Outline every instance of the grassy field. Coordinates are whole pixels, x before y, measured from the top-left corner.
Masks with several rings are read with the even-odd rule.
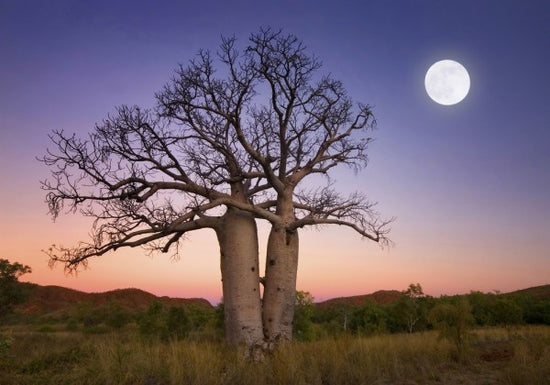
[[[3,329],[0,344],[0,385],[63,384],[138,384],[142,385],[195,384],[306,385],[399,384],[403,385],[424,384],[501,384],[550,385],[550,327],[531,326],[512,329],[483,329],[475,331],[467,345],[466,354],[460,357],[452,343],[438,339],[436,332],[378,336],[367,338],[344,337],[319,341],[286,345],[260,363],[247,363],[240,359],[241,353],[226,347],[220,342],[208,342],[187,340],[166,342],[143,339],[130,327],[112,334],[87,334],[50,329],[35,331],[23,329]]]

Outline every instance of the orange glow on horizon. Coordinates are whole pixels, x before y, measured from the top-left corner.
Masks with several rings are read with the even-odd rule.
[[[434,296],[468,293],[473,290],[488,292],[497,290],[505,292],[548,283],[536,268],[525,265],[521,268],[504,270],[494,275],[494,261],[484,258],[484,250],[474,249],[457,251],[445,244],[411,247],[404,253],[400,244],[392,248],[382,249],[372,242],[363,240],[347,229],[326,228],[319,231],[302,231],[297,289],[310,292],[317,301],[338,297],[368,294],[380,290],[405,290],[410,283],[420,283],[426,294]],[[126,288],[137,288],[159,296],[182,297],[202,297],[215,304],[222,299],[221,277],[219,266],[219,251],[215,235],[207,230],[195,233],[181,244],[179,261],[170,260],[169,254],[160,254],[149,257],[140,249],[125,249],[90,260],[89,269],[72,276],[65,275],[62,266],[58,265],[53,269],[47,268],[47,256],[37,251],[40,241],[27,242],[27,248],[7,247],[10,243],[3,243],[3,250],[19,250],[18,257],[8,259],[28,264],[33,268],[33,273],[21,279],[43,285],[58,285],[88,292],[98,292]],[[259,228],[261,271],[264,266],[263,261],[268,230],[268,226],[262,223]],[[419,264],[418,260],[426,260],[425,254],[430,252],[429,266]]]

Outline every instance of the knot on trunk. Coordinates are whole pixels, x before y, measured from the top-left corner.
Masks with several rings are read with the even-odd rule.
[[[261,341],[256,343],[249,345],[246,349],[244,356],[244,360],[251,362],[263,362],[268,355],[274,352],[276,348],[276,344],[274,342],[266,341]]]

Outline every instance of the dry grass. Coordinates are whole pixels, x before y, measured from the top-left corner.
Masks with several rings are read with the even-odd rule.
[[[0,358],[0,385],[25,384],[80,384],[84,385],[115,384],[163,385],[176,384],[227,385],[232,384],[292,385],[417,384],[507,384],[515,385],[550,384],[550,327],[526,327],[513,330],[496,329],[478,330],[469,347],[469,355],[467,361],[457,361],[451,344],[438,340],[435,333],[421,333],[409,335],[390,335],[367,338],[343,338],[285,345],[261,363],[247,363],[240,359],[242,354],[219,343],[205,342],[175,341],[167,343],[141,340],[131,330],[111,335],[86,335],[64,332],[44,333],[12,331],[13,343],[7,355]]]

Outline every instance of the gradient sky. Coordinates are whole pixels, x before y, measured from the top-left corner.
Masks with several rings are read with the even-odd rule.
[[[60,265],[50,270],[43,250],[53,243],[69,246],[88,236],[89,222],[78,215],[65,215],[52,223],[38,182],[48,177],[48,169],[34,159],[49,147],[48,133],[55,128],[84,135],[119,104],[153,106],[153,95],[168,81],[178,63],[186,63],[201,48],[216,49],[221,36],[234,35],[243,42],[263,25],[295,34],[324,62],[323,70],[342,80],[353,98],[373,106],[378,123],[368,167],[358,174],[340,168],[335,178],[340,191],[364,190],[387,217],[396,217],[391,236],[396,246],[383,250],[349,230],[329,227],[301,232],[298,289],[310,291],[316,299],[369,293],[379,289],[405,289],[409,283],[420,282],[426,293],[434,295],[497,290],[506,291],[550,283],[550,30],[548,1],[262,1],[50,1],[0,0],[0,257],[30,265],[34,272],[23,279],[42,284],[55,284],[91,292],[134,286],[161,295],[184,297],[202,296],[216,303],[221,297],[219,251],[214,233],[208,231],[194,232],[182,246],[180,260],[174,263],[167,255],[146,256],[141,249],[123,250],[90,261],[90,269],[68,278]],[[452,107],[435,104],[424,91],[424,74],[432,63],[451,58],[463,64],[470,73],[471,90],[464,101]],[[262,223],[260,232],[262,260],[269,226]]]

